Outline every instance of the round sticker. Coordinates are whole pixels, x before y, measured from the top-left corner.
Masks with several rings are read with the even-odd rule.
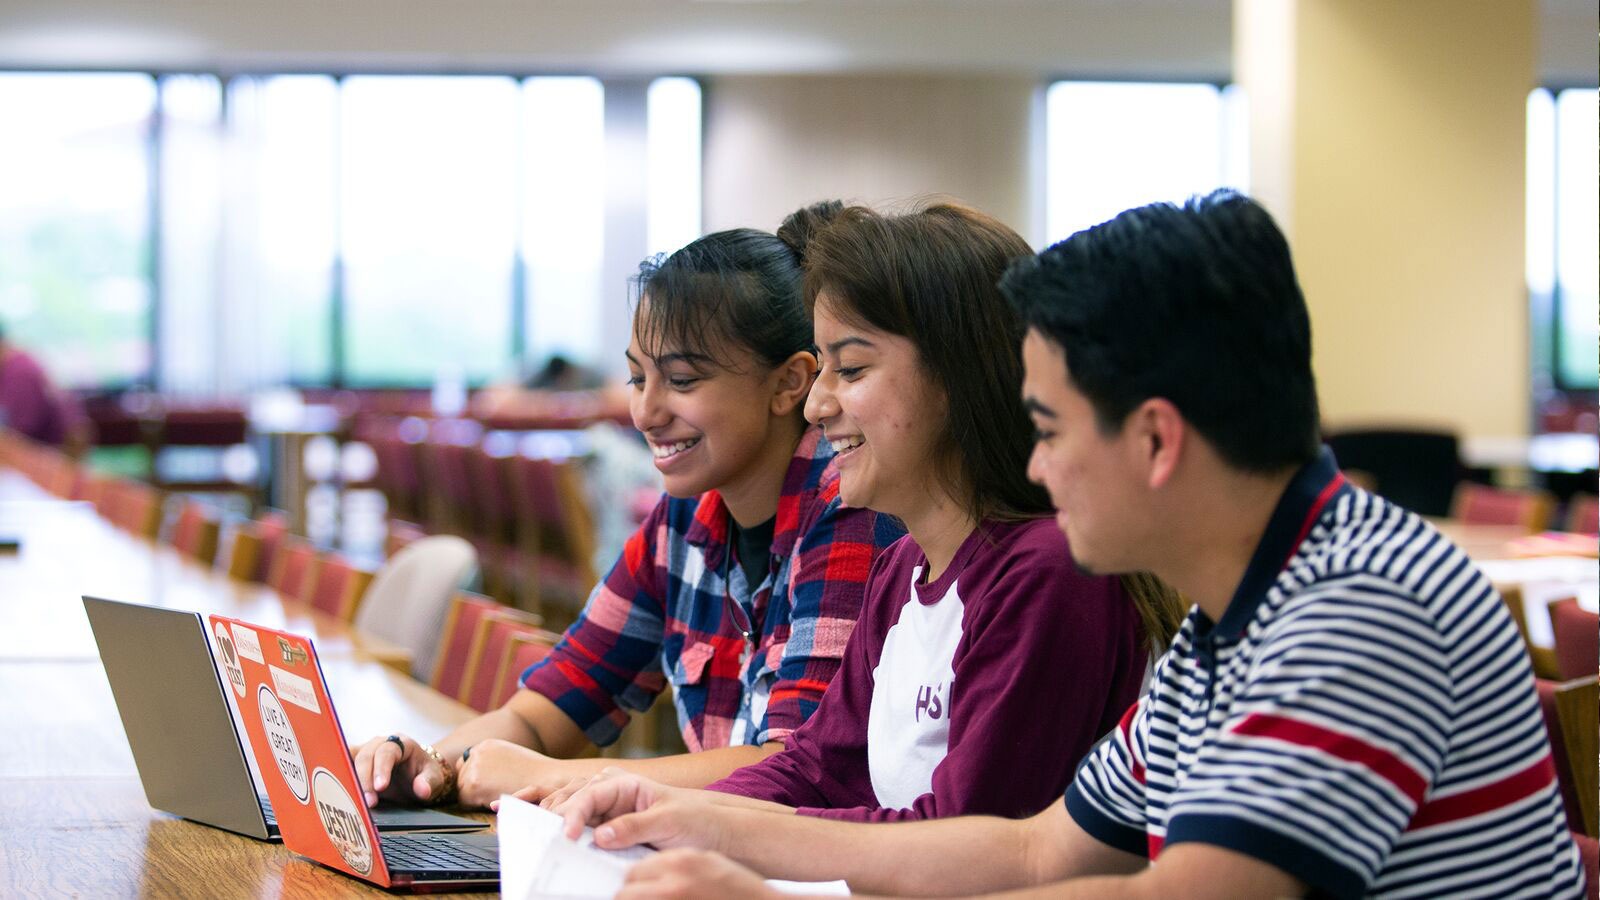
[[[245,695],[245,680],[236,649],[224,623],[215,623],[215,636],[218,647],[219,654],[223,662],[228,679],[238,697],[242,699]]]
[[[317,811],[325,832],[346,863],[358,874],[367,875],[371,872],[373,857],[364,820],[349,794],[332,773],[320,766],[314,773],[312,780]]]
[[[284,781],[302,804],[309,801],[309,785],[303,757],[294,732],[284,711],[277,698],[264,683],[258,689],[258,703],[270,750]]]

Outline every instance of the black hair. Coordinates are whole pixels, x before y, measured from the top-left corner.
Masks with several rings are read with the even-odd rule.
[[[1020,399],[1022,323],[995,285],[1011,260],[1033,253],[1024,239],[997,219],[966,207],[944,202],[906,215],[884,216],[862,206],[844,210],[813,239],[807,265],[806,298],[810,306],[825,292],[830,312],[846,321],[907,338],[914,344],[930,380],[946,397],[948,411],[933,461],[949,485],[959,485],[967,511],[974,519],[1034,517],[1050,510],[1048,495],[1026,478],[1027,457],[1031,451],[1032,426]]]
[[[1013,265],[1000,284],[1028,327],[1064,350],[1070,382],[1090,400],[1101,432],[1115,433],[1135,407],[1153,396],[1168,399],[1230,465],[1245,471],[1268,472],[1301,465],[1317,457],[1320,442],[1309,316],[1284,236],[1259,203],[1226,188],[1178,206],[1164,202],[1132,209]]]
[[[639,293],[634,325],[645,353],[654,356],[667,352],[686,354],[692,363],[738,369],[733,348],[745,348],[766,366],[777,367],[797,352],[812,350],[812,319],[802,299],[803,265],[810,237],[843,207],[839,201],[822,201],[795,212],[786,219],[776,235],[749,228],[721,231],[699,238],[670,255],[643,261],[636,280]]]

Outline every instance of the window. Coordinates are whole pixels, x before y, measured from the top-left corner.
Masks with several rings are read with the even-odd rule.
[[[646,138],[648,202],[647,245],[650,254],[675,251],[701,235],[701,89],[692,78],[658,78],[649,85],[647,96],[647,133]]]
[[[520,162],[524,185],[521,256],[526,268],[524,299],[527,358],[533,368],[550,356],[558,353],[572,360],[595,360],[606,354],[600,335],[601,272],[604,243],[604,93],[600,81],[590,78],[537,78],[523,84],[522,149]]]
[[[437,380],[486,379],[507,370],[512,344],[511,297],[515,241],[518,99],[515,81],[499,77],[359,76],[345,80],[341,96],[341,232],[346,308],[344,340],[347,380],[354,384],[403,384]]]
[[[1534,322],[1536,380],[1549,380],[1556,388],[1595,391],[1600,360],[1600,299],[1596,247],[1600,242],[1600,178],[1596,178],[1600,160],[1595,139],[1600,123],[1597,107],[1600,95],[1595,89],[1571,89],[1555,92],[1539,88],[1528,97],[1527,267]]]
[[[152,275],[150,125],[156,106],[156,81],[144,74],[0,73],[0,122],[5,122],[5,137],[0,142],[0,318],[16,341],[36,352],[58,383],[84,387],[147,379],[151,368]]]
[[[1193,83],[1128,83],[1063,81],[1051,85],[1046,94],[1046,243],[1054,243],[1082,229],[1111,218],[1126,209],[1158,201],[1177,201],[1227,185],[1247,190],[1248,157],[1243,98],[1235,88]]]
[[[174,75],[159,79],[160,113],[160,233],[158,279],[160,286],[157,383],[166,392],[203,393],[215,391],[218,347],[213,337],[221,310],[216,302],[221,228],[222,172],[221,83],[210,75]]]
[[[338,212],[337,191],[338,84],[330,76],[310,75],[233,78],[228,89],[229,176],[233,190],[228,201],[223,293],[230,301],[224,310],[222,345],[227,347],[233,385],[248,386],[285,383],[316,384],[330,382],[334,373],[333,331]]]
[[[77,386],[111,386],[152,379],[163,391],[240,393],[275,384],[381,386],[457,385],[501,378],[556,353],[591,365],[602,357],[605,232],[608,202],[605,98],[602,82],[586,77],[283,75],[0,73],[0,119],[8,125],[0,149],[0,323],[41,355],[58,381]],[[691,79],[663,78],[650,85],[647,120],[625,126],[648,132],[647,236],[653,250],[671,250],[696,237],[700,226],[700,90]]]

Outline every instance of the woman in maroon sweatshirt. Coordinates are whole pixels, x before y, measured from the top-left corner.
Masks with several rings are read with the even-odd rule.
[[[941,205],[891,218],[860,208],[847,210],[812,240],[805,279],[823,365],[806,404],[807,419],[822,426],[838,457],[842,500],[900,518],[909,534],[879,557],[869,578],[863,611],[839,671],[813,717],[790,737],[785,750],[697,792],[685,793],[610,775],[551,799],[573,824],[611,821],[597,837],[605,847],[636,843],[716,847],[760,869],[762,852],[741,853],[742,843],[780,846],[785,817],[765,822],[761,842],[745,842],[718,811],[735,806],[867,822],[976,813],[1026,817],[1059,799],[1078,762],[1137,697],[1149,649],[1162,650],[1183,612],[1171,592],[1146,576],[1118,580],[1079,573],[1044,494],[1025,475],[1033,435],[1021,400],[1020,323],[995,286],[1009,261],[1030,251],[1022,239],[998,221],[961,206]]]

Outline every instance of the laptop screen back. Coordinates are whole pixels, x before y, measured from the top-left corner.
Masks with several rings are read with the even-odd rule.
[[[196,821],[263,839],[268,836],[243,750],[199,614],[84,597],[85,608],[149,805]]]
[[[353,766],[311,643],[305,638],[214,615],[209,618],[228,680],[241,695],[242,717],[275,810],[282,839],[288,849],[356,877],[387,887],[391,881],[378,846],[377,832],[361,798]]]

